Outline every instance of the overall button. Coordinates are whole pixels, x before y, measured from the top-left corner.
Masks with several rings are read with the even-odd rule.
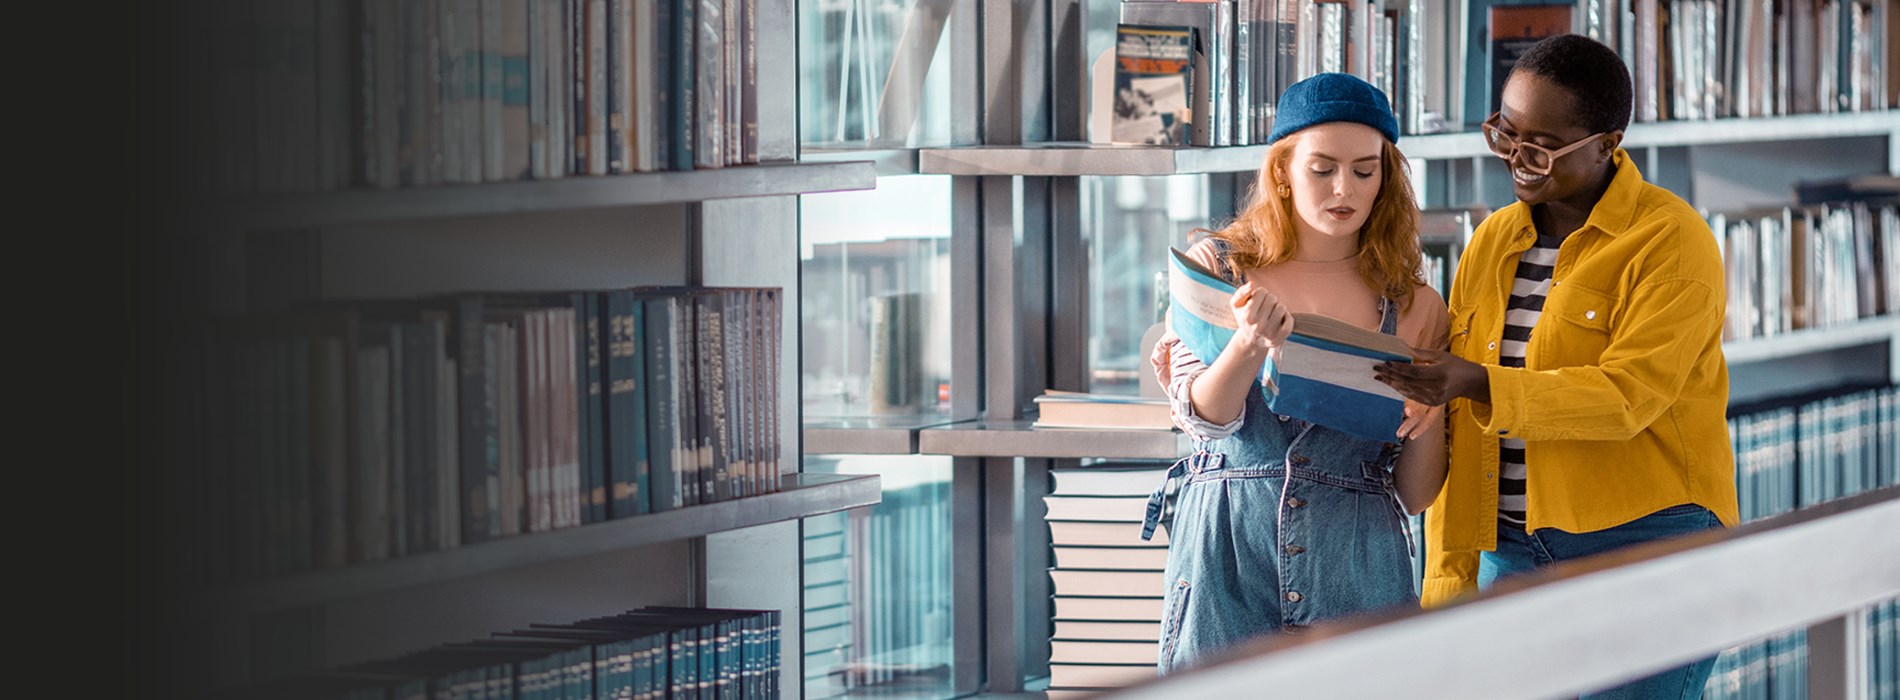
[[[1278,420],[1283,423],[1290,421],[1290,417],[1286,415],[1279,415]]]
[[[1293,508],[1299,508],[1306,504],[1306,501],[1298,497],[1288,498],[1287,503],[1288,507]]]
[[[1294,603],[1300,602],[1303,598],[1302,594],[1296,591],[1288,591],[1284,596],[1286,601]]]
[[[1298,554],[1307,550],[1304,547],[1296,544],[1288,544],[1283,547],[1284,552],[1289,555]]]

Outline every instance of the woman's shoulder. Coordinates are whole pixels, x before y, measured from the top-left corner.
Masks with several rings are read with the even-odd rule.
[[[1436,289],[1426,284],[1415,284],[1410,305],[1400,316],[1400,329],[1403,335],[1412,341],[1415,347],[1437,347],[1443,343],[1449,328],[1449,317],[1446,301]]]
[[[1235,278],[1234,270],[1232,270],[1230,260],[1232,248],[1228,241],[1212,235],[1205,235],[1196,242],[1185,252],[1187,257],[1207,269],[1215,271],[1230,280]]]

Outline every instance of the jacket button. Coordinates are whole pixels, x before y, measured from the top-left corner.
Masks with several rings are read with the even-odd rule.
[[[1487,349],[1496,349],[1497,344],[1494,340],[1487,345]]]
[[[1288,591],[1284,596],[1286,601],[1294,603],[1300,602],[1303,598],[1302,594],[1296,591]]]
[[[1296,544],[1289,544],[1284,546],[1283,551],[1289,555],[1302,553],[1302,552],[1306,551],[1304,547]]]
[[[1593,320],[1596,316],[1596,312],[1593,310],[1587,310],[1583,316],[1588,320]]]
[[[1297,497],[1287,499],[1287,504],[1289,508],[1298,508],[1303,506],[1306,502],[1302,499]]]

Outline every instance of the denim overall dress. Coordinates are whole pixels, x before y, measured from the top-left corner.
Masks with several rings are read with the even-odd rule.
[[[1278,631],[1291,631],[1329,618],[1401,604],[1416,605],[1409,523],[1397,498],[1392,475],[1400,444],[1369,440],[1270,412],[1257,379],[1246,399],[1245,422],[1229,437],[1202,442],[1194,454],[1173,464],[1164,483],[1151,495],[1142,538],[1148,539],[1157,523],[1167,526],[1169,549],[1165,573],[1166,591],[1157,669],[1164,674],[1211,658],[1238,642]],[[1390,300],[1381,299],[1381,333],[1395,333],[1397,309]]]

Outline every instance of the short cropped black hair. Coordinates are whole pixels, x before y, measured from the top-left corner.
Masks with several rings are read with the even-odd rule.
[[[1606,45],[1583,35],[1563,34],[1544,39],[1531,46],[1513,65],[1512,74],[1524,72],[1544,77],[1573,95],[1584,127],[1595,133],[1624,130],[1628,126],[1633,106],[1633,87],[1628,69],[1617,53]]]

